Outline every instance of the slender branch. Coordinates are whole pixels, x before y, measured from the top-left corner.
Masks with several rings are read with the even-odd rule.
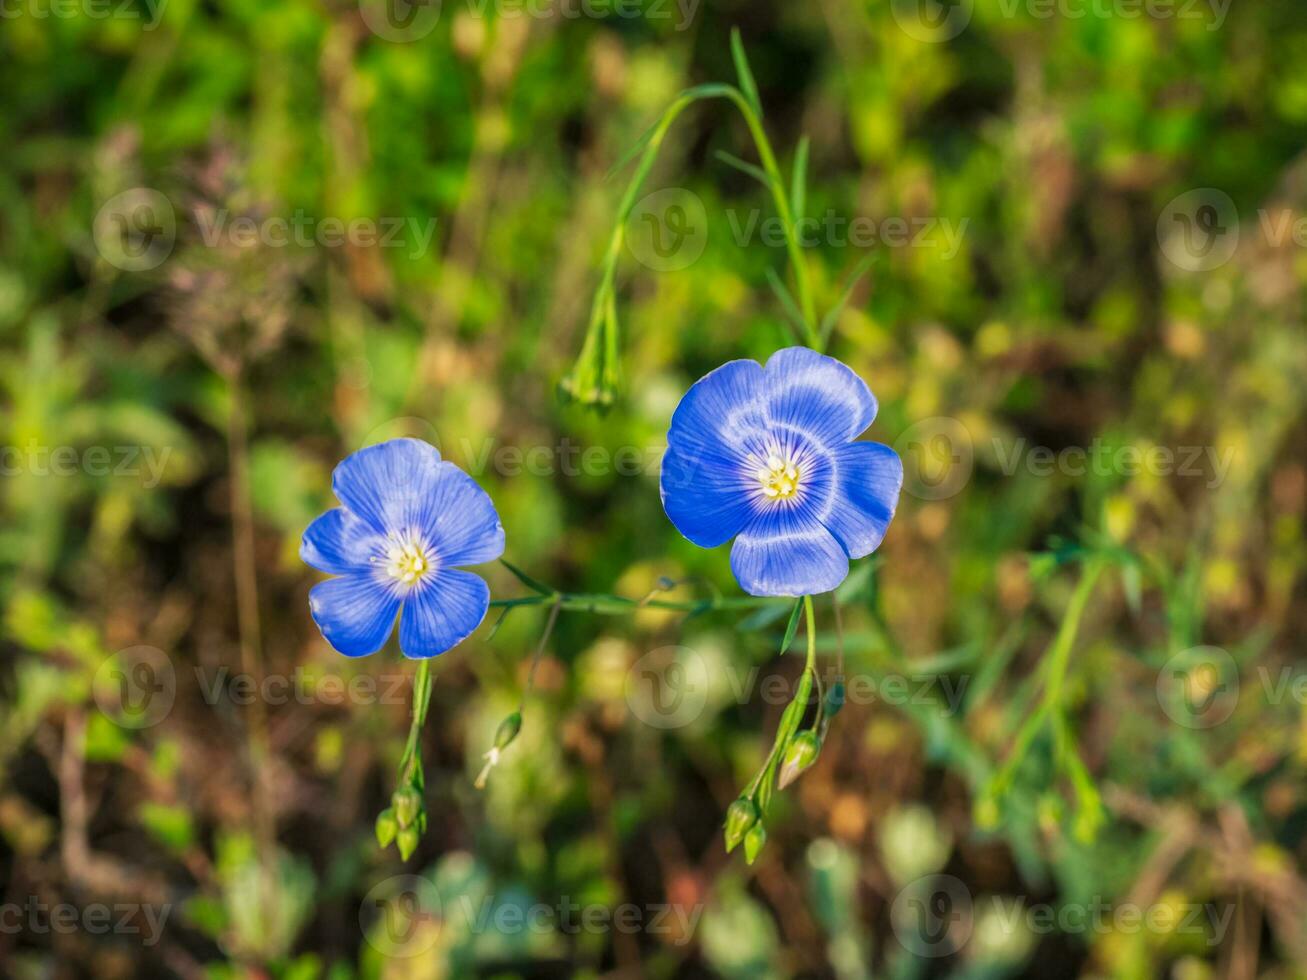
[[[491,608],[512,608],[556,604],[562,611],[575,611],[609,615],[628,615],[647,609],[657,609],[698,614],[711,611],[749,609],[793,601],[787,598],[769,597],[716,597],[682,601],[652,599],[645,601],[607,594],[596,594],[555,592],[551,594],[539,594],[490,601]]]

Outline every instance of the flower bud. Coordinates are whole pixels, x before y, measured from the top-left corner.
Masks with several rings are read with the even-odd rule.
[[[515,739],[521,730],[522,720],[520,711],[516,711],[503,719],[497,730],[493,747],[502,751]]]
[[[778,776],[778,789],[784,789],[815,762],[821,747],[821,741],[814,731],[802,731],[792,736],[786,749]]]
[[[747,831],[757,823],[759,815],[757,808],[751,800],[744,798],[738,798],[728,808],[725,824],[725,842],[728,853],[734,849],[744,838]]]
[[[844,706],[846,694],[845,689],[845,683],[842,677],[837,677],[828,687],[825,694],[824,713],[828,720],[834,718]]]
[[[412,786],[405,786],[395,791],[392,800],[395,815],[400,828],[408,828],[415,823],[422,808],[422,797]]]
[[[417,847],[420,839],[420,835],[415,827],[410,826],[400,829],[396,839],[398,848],[402,859],[406,860],[413,854]]]
[[[749,829],[744,839],[744,850],[747,864],[752,865],[766,843],[767,835],[764,826],[759,822]]]
[[[387,808],[376,817],[375,831],[377,842],[383,848],[387,847],[394,839],[399,828],[393,809]]]

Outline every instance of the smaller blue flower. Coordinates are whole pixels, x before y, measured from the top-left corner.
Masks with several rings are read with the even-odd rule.
[[[888,445],[855,440],[873,421],[878,406],[866,383],[843,363],[804,347],[776,351],[764,367],[753,360],[738,360],[722,365],[692,385],[673,414],[661,474],[662,502],[669,518],[685,538],[708,549],[732,540],[731,568],[744,591],[761,596],[798,596],[832,591],[847,577],[849,560],[863,557],[878,548],[895,511],[903,480],[902,461]]]
[[[343,506],[319,516],[304,532],[299,555],[308,565],[337,576],[315,586],[310,593],[310,612],[325,638],[339,652],[350,657],[372,654],[383,647],[399,614],[401,651],[410,658],[429,658],[452,648],[477,629],[487,612],[490,595],[485,580],[459,567],[491,561],[503,554],[506,536],[490,497],[464,472],[442,458],[434,447],[417,439],[397,439],[359,450],[342,461],[333,472],[333,491]]]

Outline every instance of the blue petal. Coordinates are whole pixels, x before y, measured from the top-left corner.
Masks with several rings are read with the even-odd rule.
[[[662,461],[660,491],[666,515],[683,535],[699,546],[714,547],[730,539],[744,527],[749,518],[751,485],[746,479],[755,467],[746,462],[749,452],[761,453],[770,426],[762,402],[762,367],[753,360],[736,360],[722,365],[692,385],[675,410],[668,434],[669,448]]]
[[[311,589],[309,599],[311,613],[326,640],[339,652],[350,657],[369,655],[382,648],[390,633],[400,605],[400,597],[395,590],[379,580],[374,572],[354,572],[324,581]]]
[[[840,544],[806,507],[781,505],[759,514],[735,541],[731,553],[731,569],[742,588],[753,596],[796,596],[823,593],[835,589],[848,574],[848,557]]]
[[[441,460],[438,451],[429,444],[416,439],[402,438],[364,448],[350,455],[337,466],[333,474],[333,490],[345,507],[383,534],[424,528],[433,522],[435,515],[431,509],[433,491],[440,477]]]
[[[473,479],[452,463],[442,462],[439,466],[429,502],[429,522],[423,528],[441,566],[448,567],[476,564],[494,560],[502,555],[505,547],[505,533],[491,498]]]
[[[342,507],[328,511],[313,521],[305,531],[300,545],[300,557],[305,563],[324,572],[341,573],[368,568],[371,558],[382,552],[384,541],[369,525]]]
[[[752,514],[750,491],[741,478],[741,463],[737,460],[714,460],[706,464],[703,460],[688,458],[681,452],[669,448],[662,460],[660,480],[660,493],[665,512],[679,532],[696,545],[707,548],[716,547],[738,534],[748,522]]]
[[[828,511],[820,516],[822,523],[839,540],[850,558],[861,558],[873,552],[880,544],[896,509],[903,480],[903,466],[898,454],[889,446],[870,442],[854,442],[843,447],[835,453],[836,491],[832,496]]]
[[[765,372],[768,412],[774,423],[793,427],[819,440],[832,449],[849,442],[859,435],[872,423],[877,409],[876,401],[865,382],[848,367],[837,360],[803,347],[793,347],[777,351],[767,362]]]
[[[400,646],[403,653],[410,658],[428,658],[443,653],[458,644],[475,630],[486,614],[490,597],[489,588],[482,579],[471,573],[450,569],[441,571],[432,581],[413,590],[406,599],[400,625]]]
[[[748,451],[760,448],[758,441],[768,432],[769,423],[763,398],[764,384],[763,369],[757,362],[745,359],[727,362],[694,383],[683,397],[674,412],[668,434],[669,445],[694,460],[733,459]]]

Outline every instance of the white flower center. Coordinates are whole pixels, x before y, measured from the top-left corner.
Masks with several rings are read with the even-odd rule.
[[[784,458],[774,451],[755,472],[763,495],[770,500],[788,500],[798,493],[801,482],[801,472],[795,461],[789,455]]]
[[[391,533],[388,538],[384,557],[373,561],[380,561],[387,576],[398,584],[409,587],[415,587],[425,575],[430,574],[434,567],[433,557],[430,551],[420,537],[411,533],[402,535]]]

